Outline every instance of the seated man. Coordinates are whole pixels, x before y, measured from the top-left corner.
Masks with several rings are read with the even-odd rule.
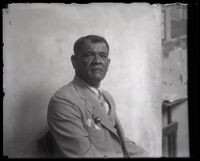
[[[74,55],[71,56],[71,61],[75,71],[75,77],[71,82],[57,91],[51,99],[49,105],[47,118],[50,130],[55,141],[58,150],[54,157],[75,157],[110,158],[119,157],[117,158],[126,157],[146,157],[147,153],[140,147],[133,142],[126,138],[124,134],[116,113],[116,109],[114,101],[111,95],[100,87],[100,83],[105,76],[110,62],[109,55],[109,46],[105,39],[99,36],[93,35],[88,35],[77,40],[74,45]]]

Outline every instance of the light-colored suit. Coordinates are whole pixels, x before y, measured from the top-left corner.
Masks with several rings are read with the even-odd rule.
[[[110,94],[103,90],[103,94],[106,100],[110,106],[110,111],[108,115],[101,110],[101,106],[99,102],[92,92],[91,92],[79,78],[75,77],[73,81],[63,87],[56,92],[50,101],[48,109],[48,113],[47,118],[50,130],[55,140],[57,146],[58,151],[55,156],[58,157],[94,157],[92,158],[101,157],[99,158],[106,157],[146,157],[146,152],[142,148],[138,146],[133,142],[128,139],[124,136],[123,130],[117,117],[116,112],[114,101]],[[100,118],[100,122],[95,124],[94,118]]]

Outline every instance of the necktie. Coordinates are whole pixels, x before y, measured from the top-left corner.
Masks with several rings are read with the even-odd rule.
[[[103,107],[103,111],[106,112],[107,115],[109,111],[109,105],[108,104],[104,99],[102,92],[99,90],[98,91],[98,98],[101,105]]]

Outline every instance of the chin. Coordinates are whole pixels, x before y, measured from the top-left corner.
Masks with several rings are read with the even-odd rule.
[[[93,81],[98,82],[102,81],[104,77],[105,76],[99,75],[92,75],[91,78]]]

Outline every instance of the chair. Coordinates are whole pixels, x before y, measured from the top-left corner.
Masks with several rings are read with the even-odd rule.
[[[39,152],[40,156],[43,157],[50,158],[54,157],[54,153],[55,145],[54,139],[50,131],[48,131],[37,141],[37,145]]]
[[[175,100],[171,102],[167,101],[166,100],[162,102],[162,110],[163,114],[167,113],[167,125],[165,127],[164,126],[162,131],[163,133],[163,144],[162,142],[163,148],[163,156],[166,157],[176,157],[177,155],[177,138],[178,122],[172,121],[172,109],[176,107],[182,103],[186,100],[188,99],[186,98],[182,98]],[[165,149],[166,143],[167,145],[167,149]],[[167,142],[165,142],[165,139],[167,139]]]

